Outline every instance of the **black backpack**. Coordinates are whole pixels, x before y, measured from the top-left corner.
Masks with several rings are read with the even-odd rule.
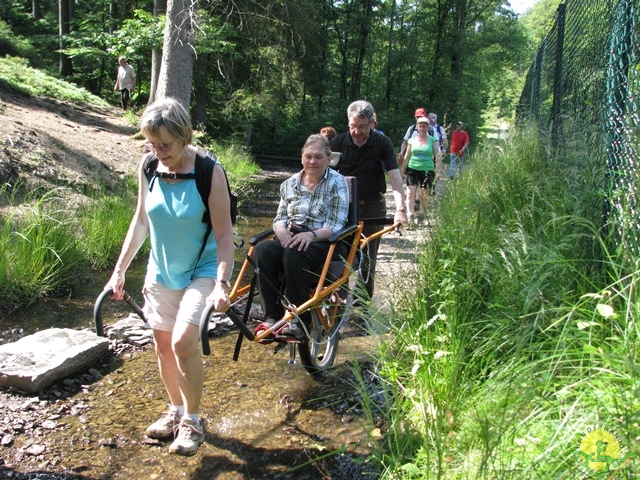
[[[195,179],[197,189],[200,195],[205,208],[205,212],[202,221],[210,226],[210,214],[208,204],[208,200],[211,189],[211,181],[213,170],[217,161],[217,157],[210,152],[206,152],[203,157],[199,151],[196,155],[194,173],[185,174],[181,173],[157,172],[158,159],[152,152],[147,156],[144,171],[146,177],[149,183],[149,192],[153,187],[153,183],[156,178]],[[235,225],[238,214],[238,198],[236,193],[231,191],[226,173],[223,169],[227,186],[230,204],[230,215],[233,226]]]
[[[409,138],[410,136],[410,139],[417,130],[417,124],[413,124],[410,128]],[[434,136],[434,128],[431,126],[429,126],[428,133],[430,136]],[[436,128],[439,128],[439,126],[440,125],[436,124]]]

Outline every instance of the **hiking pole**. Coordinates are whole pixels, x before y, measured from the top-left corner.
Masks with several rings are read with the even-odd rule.
[[[93,314],[96,330],[96,334],[103,337],[105,336],[102,316],[102,306],[104,302],[114,292],[110,289],[106,289],[97,298]],[[131,308],[142,320],[148,326],[146,318],[142,310],[126,291],[124,291],[124,295],[122,300],[126,302]]]

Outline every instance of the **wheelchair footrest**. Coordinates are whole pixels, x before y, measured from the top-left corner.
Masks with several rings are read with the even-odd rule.
[[[269,329],[271,325],[264,322],[260,324],[255,328],[254,333],[256,337],[260,334]],[[271,335],[258,341],[258,343],[265,345],[267,345],[273,343],[276,339],[274,335]]]
[[[286,333],[284,334],[279,334],[275,337],[275,341],[285,343],[300,343],[301,341],[299,338],[292,333]]]
[[[271,335],[258,341],[259,344],[268,345],[274,342],[283,343],[300,343],[301,339],[299,338],[304,334],[297,325],[289,324],[285,324],[275,335]],[[255,327],[254,334],[256,337],[269,329],[273,324],[264,322]]]

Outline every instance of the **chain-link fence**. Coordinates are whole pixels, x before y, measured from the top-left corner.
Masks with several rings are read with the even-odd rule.
[[[637,129],[639,123],[640,87],[638,32],[638,0],[566,0],[557,10],[555,23],[538,48],[528,73],[517,111],[517,119],[520,124],[532,121],[544,132],[548,132],[558,160],[569,176],[576,175],[566,183],[572,188],[590,188],[601,199],[589,214],[600,224],[609,219],[617,230],[620,251],[636,264],[640,255],[640,188],[639,140]]]

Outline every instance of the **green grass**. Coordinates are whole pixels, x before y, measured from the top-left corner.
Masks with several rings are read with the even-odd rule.
[[[62,289],[74,286],[93,271],[109,268],[116,260],[133,214],[137,198],[137,178],[128,177],[119,191],[107,194],[100,185],[94,186],[82,204],[70,204],[65,201],[64,188],[48,192],[38,190],[27,193],[27,198],[17,201],[15,194],[27,191],[16,184],[12,189],[6,184],[0,191],[1,204],[8,206],[5,216],[0,218],[0,310],[7,311],[36,301],[43,296],[54,295]],[[49,76],[38,70],[29,68],[25,59],[6,57],[0,59],[0,84],[25,95],[49,97],[61,100],[106,105],[104,101],[77,87]],[[251,194],[254,187],[248,178],[261,170],[239,146],[221,144],[199,137],[198,142],[216,154],[227,172],[231,188],[239,194],[240,203]],[[126,112],[127,118],[134,124],[140,120],[131,112]],[[148,252],[148,243],[141,249],[141,254]]]
[[[135,209],[137,197],[137,178],[127,177],[120,191],[109,194],[100,191],[90,196],[80,205],[66,203],[65,189],[59,189],[52,192],[36,191],[30,192],[26,198],[15,202],[12,192],[25,191],[17,184],[11,191],[6,184],[0,194],[8,206],[6,217],[0,217],[0,311],[8,311],[37,301],[44,296],[56,295],[62,289],[75,286],[93,272],[109,268],[115,263]],[[246,179],[259,171],[259,167],[240,148],[209,145],[218,155],[228,173],[232,189],[239,193],[241,200],[249,195],[253,187]],[[138,254],[148,253],[147,242]]]
[[[42,71],[29,67],[27,59],[7,56],[0,59],[0,86],[13,90],[27,96],[32,96],[52,98],[60,101],[83,102],[101,106],[109,106],[104,100],[90,93],[86,90],[48,75]]]
[[[0,218],[0,310],[10,310],[20,305],[31,303],[69,284],[73,284],[86,268],[86,264],[80,240],[76,234],[73,218],[63,207],[63,189],[46,192],[33,192],[31,197],[33,201],[25,204],[4,218]]]
[[[629,452],[639,455],[640,413],[638,353],[639,271],[630,271],[604,231],[581,215],[594,203],[588,184],[567,186],[566,182],[598,177],[595,167],[585,164],[582,177],[571,175],[545,154],[539,136],[527,131],[506,142],[478,149],[467,170],[444,195],[433,232],[419,263],[419,286],[415,291],[398,293],[397,323],[393,327],[393,340],[379,348],[380,373],[393,402],[386,421],[384,446],[377,455],[386,478],[419,479],[536,479],[583,478],[577,446],[590,428],[596,427],[615,434]],[[629,478],[640,473],[637,462],[621,465],[614,478]]]

